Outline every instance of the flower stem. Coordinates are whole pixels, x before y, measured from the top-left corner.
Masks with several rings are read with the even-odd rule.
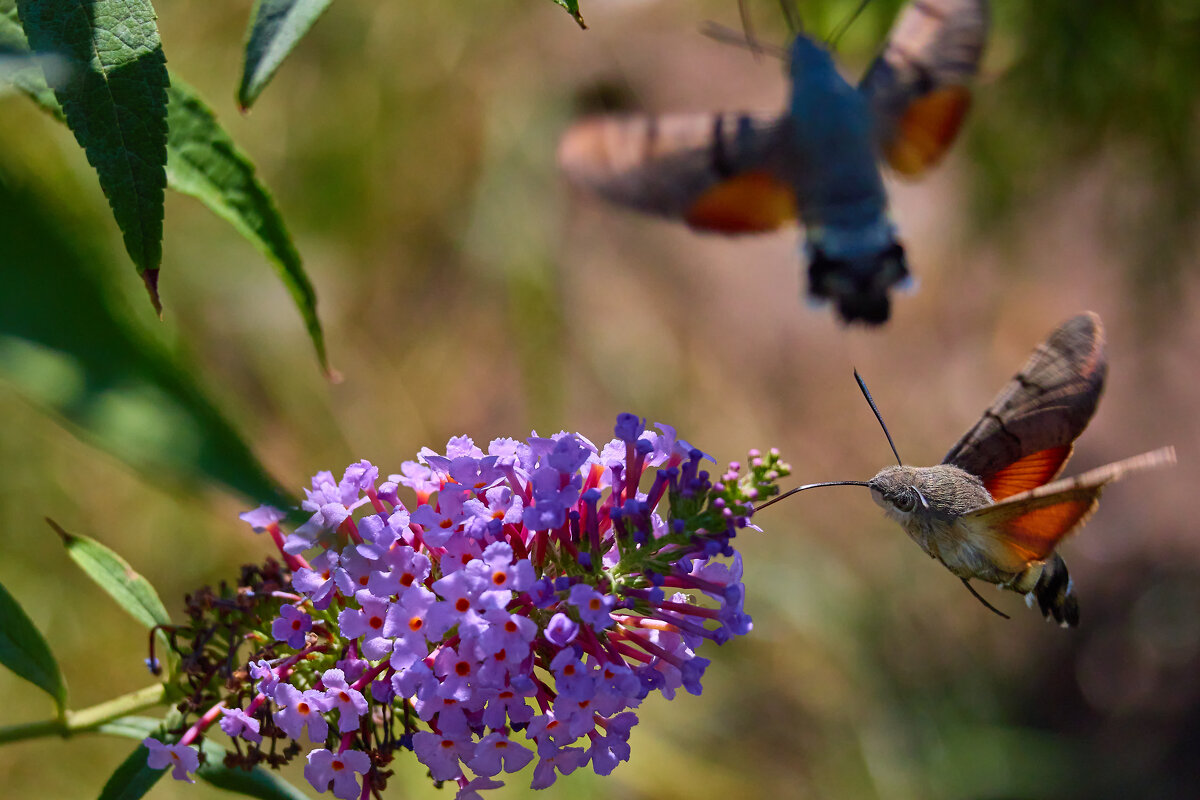
[[[165,695],[165,686],[160,682],[136,691],[79,711],[66,711],[63,717],[4,727],[0,728],[0,744],[50,736],[59,736],[66,738],[77,734],[90,732],[102,725],[113,720],[162,703]]]

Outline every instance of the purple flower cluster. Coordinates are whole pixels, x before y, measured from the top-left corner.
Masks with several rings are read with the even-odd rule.
[[[633,710],[653,691],[672,699],[678,687],[698,695],[708,660],[695,654],[705,640],[721,644],[753,627],[743,608],[740,556],[729,543],[753,512],[752,502],[771,493],[787,466],[753,452],[748,476],[735,464],[714,483],[700,466],[705,455],[678,438],[668,425],[647,432],[644,420],[624,413],[615,425],[616,438],[599,448],[579,434],[493,440],[484,452],[467,437],[452,438],[443,454],[427,449],[382,482],[377,468],[365,461],[351,465],[339,481],[328,471],[314,477],[301,507],[312,516],[286,538],[279,529],[282,513],[266,508],[242,515],[257,529],[271,532],[293,572],[292,589],[269,628],[275,650],[293,653],[249,664],[256,691],[245,709],[222,707],[207,714],[230,736],[257,743],[269,726],[292,740],[309,739],[305,776],[318,791],[353,800],[383,787],[384,767],[398,747],[409,747],[436,781],[457,781],[460,798],[478,797],[479,790],[501,785],[494,777],[533,765],[532,788],[544,788],[585,764],[604,775],[629,758]],[[402,502],[401,491],[410,490],[416,502]]]

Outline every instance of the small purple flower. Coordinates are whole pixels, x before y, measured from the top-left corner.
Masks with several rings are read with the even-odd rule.
[[[259,732],[261,722],[241,709],[233,708],[222,708],[221,712],[223,716],[219,724],[222,731],[231,738],[240,737],[251,742],[260,742],[262,738]]]
[[[328,723],[321,714],[329,709],[330,703],[323,693],[315,690],[300,691],[287,683],[280,683],[274,697],[276,703],[282,707],[272,715],[275,722],[290,738],[299,739],[306,727],[311,741],[318,743],[324,741],[328,732]]]
[[[389,515],[375,514],[364,517],[358,524],[360,534],[365,542],[357,548],[365,557],[374,559],[379,557],[406,535],[411,519],[409,512],[403,506],[399,506]]]
[[[482,717],[483,724],[493,729],[503,728],[509,722],[516,724],[526,724],[533,718],[533,709],[525,702],[525,698],[536,694],[536,688],[531,684],[523,689],[510,685],[501,689],[488,701]]]
[[[419,502],[424,503],[430,495],[439,490],[441,486],[441,479],[435,476],[429,466],[415,461],[404,461],[402,465],[400,474],[390,475],[389,480],[410,488],[417,496]]]
[[[569,745],[575,738],[568,730],[568,725],[559,719],[556,713],[536,715],[531,721],[526,731],[527,737],[535,741],[537,745],[538,755],[543,758],[548,758],[557,750]]]
[[[479,572],[464,569],[449,574],[433,583],[432,589],[449,604],[447,611],[454,616],[447,627],[464,622],[476,624],[471,616],[481,595],[491,586]]]
[[[271,525],[277,523],[286,517],[285,512],[270,506],[264,505],[253,510],[239,514],[239,518],[251,525],[253,530],[257,533],[261,533]]]
[[[347,639],[362,639],[361,648],[363,655],[370,660],[378,660],[391,652],[392,642],[385,634],[385,624],[391,603],[374,596],[367,591],[361,591],[355,596],[361,609],[347,608],[339,613],[338,624],[343,637]]]
[[[297,590],[311,599],[317,608],[325,609],[332,598],[332,592],[335,587],[333,574],[340,562],[339,554],[334,549],[323,552],[311,560],[311,568],[301,568],[293,574],[293,585]]]
[[[361,492],[366,492],[373,489],[380,471],[367,460],[363,460],[347,467],[339,487],[344,492],[344,496],[352,497]]]
[[[359,718],[368,712],[368,704],[364,696],[357,690],[348,685],[342,671],[338,669],[325,670],[322,676],[322,682],[325,687],[325,697],[330,703],[330,710],[335,709],[339,711],[338,731],[344,734],[359,728]]]
[[[431,732],[421,731],[413,735],[413,748],[418,760],[428,768],[434,780],[454,780],[462,773],[458,760],[464,758],[470,758],[474,750],[469,735],[464,738],[454,738]]]
[[[337,563],[331,565],[331,576],[339,592],[344,596],[353,596],[356,592],[368,589],[370,577],[374,574],[376,562],[362,554],[356,546],[348,546],[341,553]],[[368,549],[368,545],[363,545],[363,549]],[[368,519],[378,519],[378,517],[371,517]],[[331,550],[327,552],[336,552]]]
[[[546,464],[564,475],[575,475],[593,454],[593,450],[588,448],[575,436],[567,435],[557,440],[553,449],[546,458]]]
[[[413,548],[405,545],[397,545],[384,554],[382,565],[376,567],[376,571],[372,572],[368,583],[371,593],[379,597],[399,596],[402,598],[409,590],[424,589],[422,585],[431,572],[431,561],[427,556],[416,552]],[[385,572],[381,571],[383,566],[391,567]]]
[[[566,776],[586,762],[587,752],[580,748],[568,748],[554,750],[552,755],[542,758],[535,768],[531,788],[536,789],[544,789],[552,785],[556,779],[556,771]]]
[[[589,701],[595,694],[595,679],[576,654],[572,648],[564,648],[554,657],[549,666],[556,678],[556,686],[560,696],[574,702]]]
[[[646,420],[630,413],[620,413],[617,418],[617,422],[614,428],[614,433],[617,438],[627,443],[635,443],[645,429]]]
[[[510,486],[498,485],[487,489],[482,499],[470,499],[464,505],[477,519],[480,524],[488,523],[509,524],[515,525],[520,524],[523,514],[523,499],[514,493]]]
[[[422,586],[417,586],[403,596],[400,602],[392,604],[388,612],[383,631],[384,635],[393,638],[391,665],[393,669],[401,670],[426,657],[429,652],[428,640],[440,638],[446,629],[435,620],[429,620],[430,611],[438,605],[435,595]]]
[[[551,619],[546,628],[545,635],[548,641],[560,647],[564,647],[574,641],[579,632],[579,625],[565,613],[557,612]]]
[[[302,528],[336,530],[351,514],[356,508],[370,501],[365,497],[358,497],[357,481],[352,478],[351,482],[341,484],[335,483],[332,474],[326,471],[317,474],[312,481],[312,489],[305,490],[306,499],[301,503],[301,508],[314,514]]]
[[[568,603],[578,609],[581,619],[597,631],[603,630],[611,626],[613,622],[610,613],[615,604],[615,599],[610,595],[602,594],[587,584],[580,583],[573,586],[567,599]]]
[[[631,727],[637,722],[637,717],[631,712],[625,712],[614,717],[606,722],[606,735],[595,739],[589,751],[594,771],[599,775],[608,775],[620,762],[629,760],[631,751],[628,741]]]
[[[595,679],[596,696],[595,701],[598,713],[607,716],[615,714],[625,708],[638,705],[643,696],[641,689],[641,683],[634,671],[624,664],[617,664],[607,661],[601,664],[592,664],[595,668],[592,673]]]
[[[325,748],[310,751],[307,757],[307,763],[304,770],[305,777],[316,790],[322,793],[329,790],[331,782],[334,796],[342,800],[357,800],[361,792],[358,776],[366,773],[371,767],[370,757],[364,752],[353,750],[346,750],[336,755]]]
[[[427,504],[418,506],[410,515],[411,522],[422,526],[424,541],[431,547],[440,547],[450,539],[469,513],[462,506],[471,494],[468,490],[449,484],[438,491],[438,508]]]
[[[259,692],[269,697],[273,697],[279,682],[279,675],[271,665],[265,659],[249,663],[249,675],[258,682],[256,687]]]
[[[392,686],[396,695],[401,698],[409,698],[416,697],[419,701],[434,696],[439,684],[431,669],[424,662],[418,661],[407,668],[397,671],[392,677]]]
[[[558,470],[548,466],[537,469],[530,478],[534,503],[523,510],[523,522],[525,527],[533,531],[558,529],[565,523],[568,508],[578,501],[578,481],[573,481],[565,487],[561,487],[561,475]]]
[[[471,687],[480,663],[468,653],[466,647],[455,648],[443,646],[438,652],[433,665],[434,672],[442,681],[438,691],[440,697],[449,697],[461,701],[468,700],[471,696]]]
[[[365,673],[370,664],[367,660],[360,658],[349,658],[349,657],[337,661],[335,666],[343,672],[344,678],[348,683],[356,683]]]
[[[463,456],[452,460],[449,466],[449,475],[457,483],[477,492],[481,492],[504,477],[503,472],[496,467],[497,456],[486,456],[479,458]]]
[[[285,641],[290,648],[300,649],[304,646],[307,633],[312,629],[312,619],[308,614],[291,605],[284,604],[280,609],[280,615],[272,622],[272,635],[279,641]]]
[[[538,632],[538,625],[526,616],[508,612],[502,608],[494,608],[485,612],[483,616],[488,625],[479,636],[478,643],[479,655],[483,657],[498,656],[502,651],[504,660],[517,664],[523,661],[530,651],[530,647]]]
[[[505,783],[486,777],[477,777],[472,780],[462,784],[455,796],[454,800],[482,800],[483,796],[479,793],[484,790],[502,787]]]
[[[142,743],[149,749],[149,755],[147,761],[148,766],[153,769],[163,769],[167,767],[172,767],[172,778],[194,784],[194,779],[188,774],[195,772],[199,766],[199,754],[196,749],[182,744],[165,744],[151,737],[144,739]]]
[[[535,456],[532,449],[528,443],[509,438],[500,438],[490,441],[488,448],[488,455],[498,456],[497,466],[503,468],[511,468],[521,473],[527,473],[532,467],[535,462]]]
[[[481,591],[502,591],[506,593],[505,602],[509,599],[508,592],[512,591],[521,592],[531,587],[535,579],[534,569],[528,559],[523,559],[513,564],[514,553],[511,546],[503,542],[496,542],[485,548],[481,558],[467,565],[468,570],[475,572],[482,581]]]
[[[475,774],[487,777],[495,776],[502,771],[510,773],[518,772],[533,759],[534,753],[527,748],[514,742],[501,732],[492,732],[477,743],[473,757],[466,763]]]

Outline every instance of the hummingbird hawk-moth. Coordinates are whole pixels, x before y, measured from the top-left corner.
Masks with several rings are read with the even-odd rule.
[[[1167,447],[1103,466],[1073,477],[1055,480],[1071,454],[1074,443],[1091,419],[1101,396],[1107,368],[1100,317],[1088,311],[1067,321],[1039,345],[1023,368],[1008,383],[978,421],[948,452],[941,464],[932,467],[888,466],[869,481],[844,481],[801,486],[769,502],[773,503],[797,491],[828,485],[859,485],[869,487],[873,499],[926,553],[946,566],[986,606],[1006,617],[975,592],[968,581],[975,578],[1025,595],[1028,603],[1036,601],[1044,616],[1066,626],[1078,625],[1079,606],[1065,562],[1056,550],[1060,542],[1084,523],[1096,507],[1104,486],[1132,472],[1174,463],[1174,448]],[[856,371],[856,377],[882,425],[882,419]]]
[[[890,316],[889,289],[909,277],[905,254],[890,217],[877,158],[881,156],[902,175],[915,176],[939,160],[955,138],[970,103],[969,83],[977,72],[989,25],[987,0],[912,0],[902,11],[883,50],[856,88],[840,76],[829,51],[806,35],[798,34],[789,48],[790,104],[785,113],[720,113],[600,116],[575,123],[563,136],[557,157],[567,179],[615,203],[684,222],[696,229],[732,234],[772,231],[798,218],[804,222],[809,297],[834,303],[843,321],[880,324]]]

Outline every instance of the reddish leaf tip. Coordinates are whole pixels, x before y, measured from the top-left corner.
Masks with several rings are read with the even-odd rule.
[[[158,285],[159,269],[148,269],[142,272],[142,278],[149,293],[152,304],[156,313],[161,321],[163,318],[163,309],[158,290]]]

